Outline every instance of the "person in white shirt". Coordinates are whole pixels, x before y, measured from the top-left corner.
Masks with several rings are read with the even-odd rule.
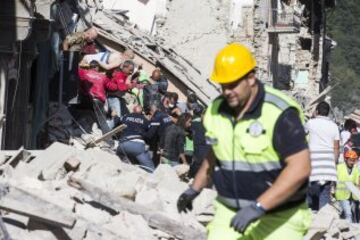
[[[341,145],[344,146],[350,138],[352,134],[357,132],[357,125],[355,121],[351,119],[347,119],[344,124],[344,128],[342,132],[341,130],[340,136],[341,140]]]
[[[309,135],[309,145],[311,156],[311,161],[312,169],[310,177],[310,183],[308,191],[308,203],[312,210],[317,211],[331,201],[331,190],[337,180],[336,164],[338,160],[340,152],[340,136],[338,127],[328,116],[330,109],[329,103],[321,102],[316,106],[316,117],[308,121],[305,126],[306,131]]]

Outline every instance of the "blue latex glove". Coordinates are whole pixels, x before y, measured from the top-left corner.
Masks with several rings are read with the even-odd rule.
[[[257,220],[262,216],[265,214],[265,210],[263,207],[259,206],[255,203],[249,206],[245,207],[238,211],[234,217],[232,218],[230,226],[240,233],[244,233],[249,224]]]

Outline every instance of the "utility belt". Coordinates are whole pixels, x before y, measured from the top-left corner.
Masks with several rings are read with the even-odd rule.
[[[251,200],[239,199],[238,200],[224,197],[220,196],[217,196],[216,200],[221,203],[225,206],[233,211],[238,211],[242,208],[246,207],[256,202],[255,200]],[[287,210],[298,206],[304,203],[305,203],[305,197],[306,199],[305,195],[303,198],[292,201],[287,202],[267,212],[270,213]],[[236,206],[241,206],[239,207]]]
[[[129,141],[137,140],[141,140],[139,141],[144,142],[143,137],[140,135],[130,135],[119,139],[120,144],[121,143]]]

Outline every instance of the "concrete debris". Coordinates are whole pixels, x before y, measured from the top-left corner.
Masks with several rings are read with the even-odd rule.
[[[42,151],[29,151],[22,149],[18,151],[8,151],[2,154],[7,159],[18,159],[18,164],[7,164],[8,173],[3,170],[0,185],[0,207],[4,225],[12,239],[128,239],[206,239],[205,224],[212,220],[213,214],[212,203],[217,194],[214,190],[206,189],[194,203],[194,209],[191,213],[179,214],[176,208],[176,201],[180,194],[188,187],[187,183],[181,181],[178,175],[182,176],[188,170],[183,167],[173,168],[168,165],[159,165],[153,174],[148,173],[136,166],[124,163],[115,155],[97,148],[80,149],[57,142]]]
[[[360,226],[357,224],[351,224],[346,220],[340,219],[340,212],[338,207],[334,204],[335,205],[327,205],[324,207],[314,216],[313,221],[304,240],[360,240]]]
[[[180,178],[184,178],[188,173],[190,169],[189,165],[185,164],[179,164],[181,165],[174,166],[175,171],[176,173],[179,177]]]
[[[162,71],[170,81],[182,86],[179,88],[195,92],[196,93],[200,101],[206,105],[210,103],[211,100],[220,94],[220,88],[209,82],[206,74],[202,75],[189,61],[184,58],[171,48],[165,47],[163,43],[149,35],[142,32],[126,24],[119,23],[115,15],[106,12],[98,11],[93,19],[99,34],[99,41],[111,48],[119,51],[125,48],[130,48],[142,59],[154,66],[160,67]],[[206,48],[207,51],[211,48]]]

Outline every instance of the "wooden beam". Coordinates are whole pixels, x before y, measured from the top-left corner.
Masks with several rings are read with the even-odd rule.
[[[109,132],[94,140],[92,140],[86,144],[85,149],[92,148],[90,147],[95,147],[96,145],[102,141],[110,138],[114,135],[124,130],[127,126],[125,124],[121,124],[123,125],[120,125]]]

